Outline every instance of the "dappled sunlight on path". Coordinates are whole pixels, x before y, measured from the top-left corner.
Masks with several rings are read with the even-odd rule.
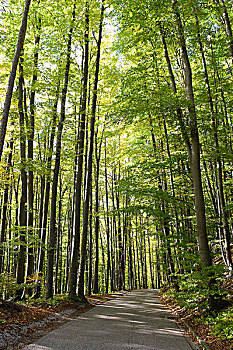
[[[107,349],[111,350],[118,349],[143,349],[170,350],[174,349],[179,350],[189,350],[194,348],[181,331],[172,315],[169,312],[166,306],[162,305],[156,295],[156,291],[152,290],[141,290],[127,293],[125,296],[117,298],[95,308],[57,329],[41,339],[36,343],[29,346],[23,349],[38,350],[92,350]]]

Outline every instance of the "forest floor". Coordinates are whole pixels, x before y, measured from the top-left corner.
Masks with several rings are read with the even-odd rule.
[[[31,343],[63,324],[71,320],[71,317],[77,317],[97,305],[102,304],[123,293],[116,293],[118,294],[100,295],[96,295],[89,297],[87,297],[88,303],[82,302],[76,302],[68,301],[67,298],[61,298],[54,303],[44,300],[37,301],[26,303],[5,302],[0,299],[0,350],[10,350],[21,349],[26,345]]]
[[[65,298],[61,297],[55,301],[50,302],[42,299],[33,302],[16,304],[12,302],[4,302],[0,300],[0,350],[10,350],[21,349],[26,345],[31,343],[63,324],[71,320],[71,317],[77,317],[81,314],[89,310],[95,306],[106,302],[126,292],[106,295],[95,295],[87,298],[89,303],[73,302],[69,301]],[[212,350],[226,350],[233,349],[233,344],[228,340],[214,335],[211,328],[199,321],[201,316],[199,312],[191,312],[181,306],[172,298],[160,296],[162,301],[170,307],[171,312],[175,312],[178,316],[180,322],[187,333],[194,341],[198,342],[198,339],[190,331],[187,326],[187,323],[201,340],[202,339],[208,346]]]
[[[233,345],[232,341],[226,339],[213,334],[211,327],[203,323],[200,323],[200,318],[201,316],[199,312],[193,313],[188,312],[183,308],[180,307],[174,300],[167,298],[161,298],[164,303],[169,306],[172,311],[178,314],[178,320],[187,333],[190,338],[195,342],[200,345],[199,340],[207,344],[206,349],[217,350],[233,350]],[[204,345],[202,345],[201,349],[205,349]]]
[[[222,350],[233,350],[233,279],[228,281],[224,287],[228,295],[223,308],[218,311],[210,313],[207,309],[201,307],[201,303],[196,309],[189,307],[182,299],[182,295],[180,298],[172,292],[164,293],[161,291],[159,292],[162,302],[168,306],[172,312],[176,314],[181,325],[186,331],[190,338],[197,343],[202,344],[201,349]]]

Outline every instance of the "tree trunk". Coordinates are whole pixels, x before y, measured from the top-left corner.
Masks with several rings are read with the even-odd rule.
[[[35,46],[33,74],[31,86],[30,107],[30,124],[29,128],[28,149],[28,159],[29,163],[28,178],[28,229],[29,243],[27,259],[27,278],[30,279],[30,277],[33,273],[34,264],[34,260],[33,247],[31,246],[30,239],[33,235],[33,202],[34,198],[33,181],[33,143],[34,139],[35,111],[35,93],[37,78],[38,62],[40,37],[41,23],[41,19],[39,18],[36,28],[38,30],[38,34],[35,40]],[[32,296],[32,290],[28,288],[29,295]]]
[[[165,38],[161,25],[160,26],[160,30],[162,42],[164,49],[164,53],[167,64],[168,69],[174,95],[178,94],[177,93],[177,89],[175,80],[171,64],[169,55]],[[179,105],[176,110],[176,112],[180,126],[181,132],[186,146],[190,161],[191,161],[191,156],[192,151],[191,148],[190,139],[183,121],[183,114],[181,109]]]
[[[118,264],[117,268],[118,272],[117,281],[117,287],[118,291],[122,290],[123,288],[123,245],[123,241],[121,225],[121,219],[120,206],[120,202],[119,193],[116,193],[116,207],[118,219],[117,231],[118,251],[118,258],[117,260]],[[120,172],[119,174],[119,179],[120,177]]]
[[[99,212],[99,169],[98,161],[97,159],[96,172],[96,177],[95,196],[95,261],[94,280],[93,293],[95,294],[99,293]]]
[[[220,206],[220,218],[222,218],[224,237],[225,245],[226,259],[229,270],[230,275],[232,274],[233,264],[232,262],[230,240],[230,232],[228,220],[228,216],[226,208],[224,192],[223,184],[222,169],[222,163],[220,155],[220,151],[219,146],[217,129],[215,112],[214,111],[214,107],[210,85],[206,61],[202,43],[200,32],[199,20],[196,14],[195,8],[192,8],[195,14],[197,33],[197,37],[199,45],[200,52],[201,54],[206,87],[212,123],[213,133],[216,152],[217,158],[216,156],[217,166],[217,174],[219,194]],[[220,2],[225,6],[223,0]],[[232,59],[233,57],[233,50],[232,52]],[[231,35],[231,41],[232,39],[232,33]],[[228,15],[227,17],[229,22]]]
[[[222,4],[223,16],[226,28],[226,32],[229,40],[229,50],[232,62],[233,64],[233,41],[232,30],[230,21],[228,13],[224,0],[220,0],[221,6]]]
[[[8,212],[9,210],[8,221],[9,225],[8,238],[11,243],[12,237],[12,201],[12,197],[13,187],[10,188],[9,198],[8,203],[9,201],[9,207]],[[13,263],[14,261],[12,251],[13,253],[12,245],[9,245],[7,251],[7,261],[6,270],[8,274],[12,273],[14,271],[14,267]]]
[[[89,266],[88,271],[89,269],[88,286],[88,293],[89,297],[91,295],[92,287],[92,262],[93,264],[92,257],[92,251],[93,247],[92,240],[92,229],[93,207],[92,192],[91,190],[90,201],[90,207],[89,224]]]
[[[106,219],[107,223],[106,227],[107,245],[107,266],[106,285],[106,294],[108,294],[108,291],[109,279],[111,275],[110,255],[110,230],[109,211],[109,207],[108,188],[108,182],[107,163],[107,154],[106,149],[107,147],[106,142],[106,138],[105,140],[105,186],[106,204]]]
[[[133,264],[132,247],[132,237],[129,231],[129,267],[128,272],[130,284],[129,282],[129,285],[132,290],[134,287],[134,275]]]
[[[95,133],[95,148],[96,168],[95,191],[95,249],[96,256],[95,261],[94,286],[93,291],[96,295],[99,291],[98,281],[99,261],[99,247],[98,243],[99,239],[99,179],[100,167],[101,147],[102,149],[103,132],[102,135],[101,140],[98,148],[98,139],[97,141],[98,135],[98,127]]]
[[[47,161],[47,166],[46,168],[47,172],[47,176],[45,190],[44,204],[41,202],[43,201],[42,194],[41,195],[40,213],[41,233],[40,240],[41,240],[38,254],[37,273],[38,277],[37,284],[35,291],[34,297],[37,298],[40,296],[41,288],[41,281],[43,269],[45,254],[45,249],[46,233],[47,223],[49,204],[50,191],[51,177],[51,166],[55,134],[56,129],[57,111],[59,98],[60,82],[59,80],[56,92],[56,96],[53,108],[53,113],[51,133],[49,147],[49,155]],[[44,184],[42,182],[41,186]]]
[[[56,295],[58,292],[58,284],[59,270],[60,252],[60,242],[62,233],[62,229],[61,225],[62,219],[61,214],[62,216],[62,199],[66,191],[66,187],[62,192],[62,185],[61,172],[60,175],[60,181],[59,194],[58,213],[57,233],[56,252],[55,271],[55,275],[54,290]]]
[[[141,284],[140,269],[139,253],[139,249],[138,246],[139,248],[138,232],[138,221],[136,216],[136,256],[137,260],[138,276],[138,286],[140,290],[141,288]]]
[[[19,247],[18,259],[16,275],[16,283],[20,285],[24,283],[25,271],[25,251],[26,237],[27,215],[26,207],[27,197],[27,176],[25,167],[26,153],[26,141],[24,120],[23,99],[23,91],[24,91],[23,87],[24,83],[23,72],[23,59],[21,55],[20,59],[19,70],[19,90],[18,95],[19,93],[18,102],[19,113],[20,133],[20,147],[21,169],[21,194],[20,205],[19,218],[20,234],[19,238],[20,242]],[[23,289],[19,288],[16,293],[17,298],[21,298],[22,296]]]
[[[186,46],[182,24],[178,8],[177,0],[173,0],[172,5],[174,15],[176,23],[178,34],[178,40],[181,51],[181,56],[184,68],[185,85],[186,91],[186,96],[189,103],[188,107],[189,117],[189,124],[191,136],[191,146],[192,150],[191,157],[191,168],[193,181],[195,204],[198,237],[199,247],[199,251],[200,257],[204,266],[208,267],[212,265],[212,261],[208,241],[206,223],[205,207],[203,191],[202,184],[200,164],[200,147],[198,130],[195,106],[193,89],[192,80],[192,73]]]
[[[68,285],[69,295],[70,299],[76,297],[77,279],[78,266],[80,243],[80,232],[81,200],[82,179],[83,175],[83,156],[84,150],[85,128],[86,117],[87,95],[88,78],[89,58],[89,6],[87,1],[86,5],[85,20],[85,26],[84,41],[85,45],[84,60],[83,83],[82,90],[82,99],[80,111],[81,117],[79,131],[78,158],[78,168],[76,176],[75,200],[74,207],[75,212],[74,217],[74,223],[72,236],[71,249],[71,257],[70,264]]]
[[[27,21],[31,0],[25,0],[25,5],[23,14],[21,24],[19,31],[14,58],[12,64],[10,76],[8,81],[8,85],[5,99],[3,111],[0,128],[0,161],[2,155],[5,137],[8,119],[11,103],[12,96],[16,74],[18,63],[20,56],[21,52],[23,48],[26,32],[27,26]]]
[[[94,88],[93,93],[92,108],[90,128],[89,146],[88,161],[87,175],[86,186],[84,195],[83,216],[83,220],[82,241],[81,252],[80,273],[78,291],[78,295],[81,299],[85,299],[84,292],[84,277],[86,254],[86,250],[88,227],[89,201],[91,185],[92,169],[92,162],[94,139],[94,133],[95,119],[97,100],[97,92],[99,75],[100,59],[100,55],[102,36],[102,32],[104,12],[104,0],[102,0],[101,13],[99,29],[99,35],[97,45],[96,69],[95,71]]]
[[[48,247],[47,277],[46,294],[47,299],[53,297],[53,275],[54,255],[54,251],[56,248],[56,207],[57,191],[58,179],[60,167],[61,147],[61,143],[63,126],[65,118],[65,108],[67,93],[69,79],[69,75],[71,59],[71,48],[73,29],[75,20],[75,16],[76,4],[74,4],[71,24],[68,41],[67,50],[66,63],[64,85],[62,90],[61,103],[61,113],[60,120],[58,126],[57,136],[56,151],[56,155],[52,188],[51,206],[50,225],[50,233]]]
[[[99,179],[100,159],[100,152],[98,152],[97,147],[97,132],[95,137],[96,141],[96,169],[95,190],[95,265],[94,282],[94,286],[93,291],[96,295],[99,291],[99,282],[98,278],[99,266],[99,219]]]
[[[196,113],[192,81],[192,73],[188,55],[184,36],[184,32],[179,12],[177,0],[173,0],[172,4],[173,12],[175,18],[178,35],[178,40],[181,51],[181,56],[184,69],[185,86],[186,92],[186,97],[189,103],[188,107],[189,117],[189,122],[192,152],[191,157],[191,169],[193,182],[195,206],[197,227],[198,237],[199,253],[202,263],[205,268],[212,266],[212,262],[208,240],[206,221],[206,216],[201,174],[200,161],[200,147]],[[216,306],[215,296],[210,293],[208,301],[210,309],[214,309]],[[212,278],[209,283],[209,288],[212,288],[214,281]]]
[[[145,240],[146,235],[146,231],[144,230],[143,238],[144,254],[145,270],[145,286],[146,290],[148,287],[148,283],[147,270],[147,261],[146,246],[146,238]]]
[[[5,186],[3,200],[2,218],[1,225],[0,245],[0,274],[4,272],[4,254],[5,254],[4,250],[3,245],[6,240],[7,217],[8,198],[9,188],[9,184],[7,183]],[[10,151],[8,156],[6,172],[8,177],[7,180],[8,181],[10,180],[10,169],[12,165],[12,159],[13,145],[13,141],[10,141]]]
[[[148,240],[149,256],[150,271],[151,281],[151,286],[153,290],[155,288],[154,283],[154,278],[153,267],[152,262],[153,258],[152,260],[151,244],[149,234],[148,236]],[[152,250],[153,252],[153,249]]]
[[[159,253],[160,247],[159,237],[157,234],[156,239],[157,239],[156,256],[156,267],[157,277],[156,282],[157,280],[156,287],[156,288],[160,289],[161,283],[161,276],[160,259]]]

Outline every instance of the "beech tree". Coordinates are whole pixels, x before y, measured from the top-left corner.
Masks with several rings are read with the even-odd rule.
[[[4,105],[0,129],[0,160],[1,160],[3,149],[6,131],[11,102],[15,79],[16,75],[16,72],[20,56],[23,46],[25,38],[27,27],[27,20],[30,6],[31,0],[25,0],[24,12],[23,13],[21,24],[19,31],[16,47],[14,58],[12,64],[11,72],[9,78],[7,90]]]
[[[57,190],[60,165],[61,143],[63,126],[65,118],[65,111],[69,78],[70,67],[71,61],[71,49],[72,39],[74,24],[76,16],[76,2],[75,0],[73,7],[72,17],[68,39],[67,47],[67,51],[65,71],[64,83],[61,95],[61,113],[59,122],[58,126],[56,144],[56,155],[52,186],[51,203],[50,227],[50,231],[48,253],[47,283],[46,294],[46,298],[51,298],[53,294],[53,280],[54,252],[56,245],[56,214]]]
[[[88,155],[87,176],[85,188],[83,210],[83,224],[82,235],[81,256],[80,269],[79,284],[78,295],[81,299],[84,298],[84,273],[86,257],[86,249],[88,228],[89,206],[90,195],[92,174],[92,162],[94,143],[94,133],[96,113],[97,101],[97,92],[99,76],[100,61],[102,34],[103,27],[104,5],[104,0],[102,0],[100,19],[97,47],[96,63],[93,93],[91,114],[90,131],[89,144]]]
[[[3,298],[52,297],[56,294],[68,293],[69,298],[85,300],[85,294],[103,293],[130,288],[161,288],[164,284],[173,287],[178,293],[186,288],[195,294],[194,284],[211,306],[215,308],[215,288],[232,272],[232,170],[232,38],[231,27],[232,15],[229,1],[216,1],[211,3],[189,2],[185,0],[134,2],[117,0],[109,1],[59,1],[47,4],[41,0],[27,6],[27,19],[21,32],[25,34],[27,22],[28,28],[26,39],[22,37],[20,61],[13,64],[20,67],[18,73],[11,73],[11,103],[7,96],[1,130],[2,154],[0,168],[0,214],[1,220],[0,253],[1,291]],[[2,54],[0,87],[4,92],[12,55],[12,44],[18,34],[17,22],[22,6],[21,2],[9,4],[2,12],[4,31],[1,35]]]

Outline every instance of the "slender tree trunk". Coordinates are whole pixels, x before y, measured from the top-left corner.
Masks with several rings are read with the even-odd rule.
[[[97,159],[96,172],[96,177],[95,196],[95,261],[94,280],[93,293],[96,294],[99,292],[99,168],[98,161]]]
[[[136,289],[138,288],[137,278],[138,280],[137,273],[136,260],[136,256],[134,244],[134,237],[132,237],[131,244],[133,255],[133,269],[134,279],[134,283],[133,288]]]
[[[92,224],[93,212],[92,214],[93,208],[92,192],[91,190],[90,201],[90,207],[89,224],[89,266],[88,271],[89,269],[88,287],[88,293],[89,297],[91,295],[92,287],[92,262],[93,264],[92,253],[93,248],[92,239],[93,239],[92,234]]]
[[[25,273],[25,249],[26,239],[27,213],[26,209],[27,195],[27,176],[25,167],[26,153],[26,144],[25,125],[24,121],[23,98],[23,91],[24,91],[23,87],[24,83],[23,72],[23,59],[21,55],[20,59],[19,70],[19,90],[18,95],[19,93],[18,104],[19,112],[20,134],[20,147],[21,169],[21,196],[20,203],[19,220],[20,232],[19,241],[20,239],[19,246],[18,261],[17,265],[16,278],[16,283],[20,285],[24,283]],[[21,298],[22,296],[23,289],[18,289],[16,293],[17,298]]]
[[[181,51],[181,55],[184,68],[184,72],[186,93],[187,100],[189,101],[188,112],[189,110],[191,145],[192,150],[191,157],[191,168],[193,181],[197,227],[199,246],[199,252],[202,262],[205,267],[208,267],[212,265],[212,263],[208,241],[206,223],[205,207],[203,191],[202,184],[200,164],[200,147],[198,130],[195,106],[193,89],[192,80],[192,73],[188,55],[185,41],[184,36],[183,28],[178,7],[177,0],[173,0],[172,5],[178,33],[178,40]]]
[[[74,210],[75,210],[74,219],[74,224],[72,236],[71,249],[71,256],[69,274],[68,287],[69,293],[69,297],[72,298],[76,297],[77,279],[78,265],[80,244],[81,206],[81,195],[83,171],[83,158],[84,150],[85,128],[86,117],[87,101],[88,74],[89,62],[89,5],[86,1],[85,23],[85,27],[84,40],[85,44],[84,61],[83,79],[82,94],[82,99],[80,111],[81,116],[79,132],[78,157],[78,168],[76,176],[75,201]]]
[[[54,290],[56,295],[58,292],[58,284],[59,270],[60,252],[60,244],[62,232],[61,222],[62,218],[61,219],[62,211],[62,199],[66,191],[66,187],[62,192],[62,185],[61,172],[60,175],[60,181],[59,194],[58,213],[57,232],[56,254],[55,269],[55,277]]]
[[[151,279],[151,286],[153,290],[155,288],[154,283],[154,276],[152,262],[153,259],[152,258],[151,245],[150,238],[148,235],[148,240],[149,256],[150,271]],[[153,249],[152,250],[153,252]]]
[[[215,112],[214,111],[214,105],[210,85],[208,74],[207,66],[204,52],[200,32],[200,28],[198,18],[195,9],[193,8],[195,14],[197,33],[197,37],[199,45],[200,52],[201,54],[206,87],[207,91],[208,98],[213,130],[214,140],[217,155],[216,159],[217,165],[217,174],[219,194],[220,206],[220,218],[222,218],[225,246],[227,264],[229,269],[230,275],[231,275],[233,267],[232,259],[231,255],[230,238],[230,231],[229,226],[224,193],[222,171],[222,161],[221,161],[219,145],[217,129]],[[220,1],[225,7],[223,0]],[[232,59],[233,57],[233,50],[232,52]],[[228,15],[227,17],[229,22]]]
[[[212,185],[210,177],[208,172],[207,167],[206,161],[203,161],[203,165],[206,176],[207,183],[209,191],[211,201],[213,208],[213,210],[216,216],[218,216],[218,211],[216,197],[217,197],[216,192],[213,186]]]
[[[56,207],[57,191],[58,179],[60,167],[61,147],[61,143],[63,126],[65,118],[65,107],[68,87],[70,66],[71,60],[71,47],[73,30],[75,19],[76,2],[74,4],[71,25],[69,35],[67,49],[66,63],[64,85],[62,90],[61,103],[61,113],[60,120],[58,126],[57,138],[56,149],[56,155],[52,188],[51,206],[50,225],[50,233],[48,247],[48,255],[47,274],[46,297],[47,299],[53,297],[53,276],[54,254],[54,250],[56,247]]]
[[[4,254],[5,254],[4,250],[3,245],[6,240],[7,217],[7,213],[9,192],[9,185],[8,182],[5,186],[3,200],[2,218],[1,225],[0,245],[0,274],[4,272]],[[10,169],[12,166],[12,159],[13,145],[13,141],[10,141],[10,151],[8,156],[6,172],[10,181]]]
[[[161,37],[164,49],[164,53],[167,64],[168,69],[174,95],[178,94],[177,93],[177,89],[175,80],[169,55],[166,42],[165,37],[163,33],[162,27],[160,26]],[[181,132],[186,146],[190,161],[191,161],[191,153],[192,153],[190,141],[189,136],[186,129],[183,119],[183,114],[181,108],[178,106],[176,110],[177,115],[180,126]]]
[[[15,204],[16,202],[15,215],[15,227],[18,227],[19,225],[19,198],[18,200],[19,192],[19,183],[21,178],[20,176],[14,186]],[[14,278],[16,278],[17,264],[17,255],[15,251],[16,248],[14,246],[13,252],[14,250],[14,256],[13,263],[12,263],[14,267],[13,270],[13,274]],[[14,238],[15,240],[18,239],[18,230],[16,231],[14,231]]]
[[[104,248],[103,243],[103,238],[101,232],[100,234],[100,241],[102,256],[102,265],[101,263],[102,269],[102,284],[101,293],[104,293],[105,288],[106,280],[105,262]]]
[[[49,147],[49,155],[47,161],[47,176],[45,190],[44,205],[41,201],[40,207],[41,229],[41,237],[40,235],[41,240],[38,254],[37,273],[38,277],[37,284],[34,296],[36,298],[40,297],[41,285],[41,281],[43,269],[45,254],[45,250],[46,232],[48,215],[49,205],[50,192],[51,176],[51,167],[54,142],[56,128],[57,114],[58,103],[59,99],[60,81],[59,81],[56,92],[56,96],[53,108],[53,113],[51,133]],[[43,202],[43,197],[41,193],[41,200]],[[42,182],[41,186],[44,184]]]
[[[145,279],[144,268],[143,251],[143,241],[142,236],[143,234],[144,233],[140,232],[139,240],[140,250],[140,256],[141,268],[142,282],[142,286],[144,290],[146,286],[145,285]],[[140,226],[142,229],[143,224],[141,216],[140,219]]]
[[[96,146],[95,144],[96,162],[96,169],[95,190],[95,249],[96,254],[95,261],[95,266],[94,283],[94,287],[93,291],[96,295],[99,291],[98,279],[99,263],[99,243],[98,245],[99,239],[99,180],[100,164],[101,144],[98,152],[97,134],[98,134],[96,131],[95,136],[95,140]]]
[[[9,221],[8,227],[9,225],[8,238],[11,243],[12,237],[12,201],[12,197],[13,187],[10,187],[9,200],[8,199],[9,205],[9,210],[8,208],[9,214],[8,223]],[[13,270],[13,256],[12,251],[13,253],[12,245],[8,245],[7,254],[7,263],[6,270],[8,274],[12,274]]]
[[[127,261],[127,248],[128,230],[128,220],[127,213],[124,213],[123,216],[122,220],[123,222],[123,229],[122,240],[123,238],[122,247],[123,245],[122,254],[122,266],[121,270],[122,272],[123,290],[125,290],[125,272],[127,264],[126,259]],[[125,205],[123,199],[123,205],[125,209],[127,206],[128,199],[126,195],[125,201]]]
[[[30,106],[30,124],[29,128],[28,149],[28,159],[29,163],[28,178],[28,232],[29,240],[33,235],[33,202],[34,198],[33,181],[33,143],[34,139],[35,111],[35,93],[37,78],[38,62],[40,37],[41,23],[41,19],[39,18],[36,28],[38,31],[38,35],[36,36],[35,43],[34,64],[34,68],[31,87]],[[29,243],[27,259],[27,279],[33,274],[34,262],[34,255],[33,248],[30,242]],[[32,290],[28,288],[29,295],[32,296]]]
[[[129,285],[132,290],[134,287],[134,275],[133,264],[132,247],[132,237],[129,231],[129,269],[128,273],[130,282]]]
[[[26,33],[28,16],[31,0],[25,0],[24,12],[23,13],[21,24],[19,31],[14,58],[12,64],[10,76],[8,81],[8,85],[5,99],[3,111],[0,128],[0,160],[1,160],[3,149],[6,131],[8,119],[11,103],[12,96],[16,74],[18,64],[21,52],[23,48]]]
[[[116,210],[114,193],[115,194],[114,188],[115,178],[115,168],[112,172],[111,190],[112,208],[113,212],[114,212],[112,220],[112,244],[112,290],[116,290],[117,288],[116,282],[117,280],[117,271],[116,267],[117,255],[116,250],[117,252],[117,238],[116,219],[115,210]]]
[[[160,243],[158,235],[156,236],[157,240],[156,254],[156,258],[157,276],[157,286],[155,286],[159,289],[160,289],[161,283],[161,276],[160,259],[159,253],[160,247]]]
[[[228,41],[230,55],[233,63],[233,41],[232,30],[230,21],[226,5],[225,4],[224,0],[220,0],[220,2],[222,6],[223,16],[225,24],[227,36],[228,36],[229,42]]]
[[[72,223],[73,223],[72,216],[72,211],[73,207],[71,197],[71,191],[69,194],[69,203],[70,203],[68,211],[68,240],[66,250],[67,254],[66,255],[66,264],[65,269],[66,271],[64,281],[64,289],[66,293],[68,290],[68,285],[69,273],[71,257],[71,250],[72,232],[72,228],[73,230]]]
[[[44,207],[44,203],[45,185],[45,176],[44,174],[40,176],[40,192],[39,196],[40,200],[39,206],[38,223],[38,229],[39,227],[38,233],[38,237],[41,238],[42,231],[43,217]],[[40,248],[39,250],[38,248],[38,257],[39,257]],[[37,265],[38,263],[38,259],[37,260]]]
[[[110,255],[110,230],[109,211],[109,207],[108,188],[108,181],[107,164],[106,139],[105,140],[105,186],[106,204],[106,219],[107,223],[106,227],[107,245],[107,266],[106,285],[106,293],[108,293],[109,277],[110,279],[111,274]]]
[[[82,244],[81,249],[80,273],[78,291],[78,295],[81,299],[85,298],[84,293],[84,277],[86,254],[86,250],[88,227],[89,201],[91,185],[92,169],[92,161],[94,141],[94,133],[95,119],[97,100],[97,92],[99,75],[100,59],[100,55],[102,36],[102,32],[104,12],[104,0],[102,0],[101,13],[99,29],[99,35],[97,45],[97,49],[96,66],[94,84],[91,119],[90,128],[89,146],[88,161],[86,187],[84,195],[83,216]]]
[[[166,244],[167,256],[170,267],[171,273],[171,281],[173,282],[175,289],[178,293],[179,290],[179,287],[175,273],[176,273],[175,268],[175,266],[172,254],[171,247],[169,239],[170,233],[169,220],[169,216],[166,212],[164,200],[162,204],[162,209],[164,218],[163,223],[163,228],[164,234],[166,238]],[[167,184],[166,177],[165,175],[163,176],[164,180],[163,183],[164,191],[167,192]]]
[[[148,287],[148,283],[147,270],[147,259],[146,244],[146,238],[145,240],[146,235],[146,231],[144,230],[143,238],[144,254],[145,270],[145,286],[146,290]]]
[[[138,285],[139,289],[141,289],[141,285],[140,270],[139,254],[139,250],[138,248],[139,244],[138,235],[138,221],[136,216],[136,255],[137,259],[138,275]]]
[[[199,253],[203,266],[208,268],[212,266],[212,262],[208,240],[206,222],[206,217],[202,181],[200,163],[200,147],[196,113],[192,81],[192,73],[188,55],[184,36],[184,32],[180,16],[177,0],[173,0],[172,4],[173,12],[175,18],[178,35],[178,40],[181,51],[181,56],[184,69],[184,73],[186,93],[186,97],[189,103],[188,107],[189,117],[189,122],[191,141],[192,154],[191,155],[191,169],[193,182],[196,217],[198,237]],[[208,300],[210,309],[214,309],[218,300],[210,293]],[[215,282],[213,278],[211,278],[209,285],[210,291]]]
[[[119,193],[116,193],[116,206],[118,218],[117,234],[118,246],[118,274],[117,279],[118,279],[117,283],[118,287],[117,287],[119,291],[123,289],[123,239],[122,234],[121,223],[120,204]],[[119,176],[120,178],[120,173]]]

